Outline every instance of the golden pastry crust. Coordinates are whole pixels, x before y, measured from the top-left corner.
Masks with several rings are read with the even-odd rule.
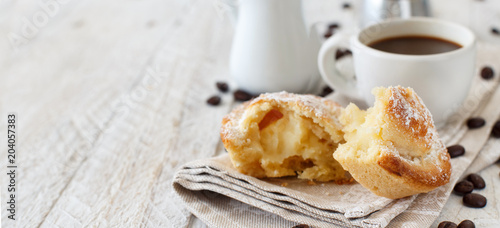
[[[355,180],[376,194],[382,196],[395,199],[419,193],[428,192],[449,182],[451,170],[450,158],[444,145],[439,138],[430,113],[421,100],[412,89],[399,87],[376,88],[372,91],[376,97],[375,106],[365,111],[359,110],[354,104],[350,104],[342,113],[340,119],[344,127],[346,143],[340,146],[334,154],[334,158],[342,164],[343,168],[349,171]]]
[[[339,143],[343,143],[343,137],[342,126],[338,119],[341,112],[340,106],[332,101],[311,95],[298,95],[283,92],[264,94],[253,100],[242,104],[225,117],[222,122],[221,133],[221,138],[225,147],[228,151],[232,162],[237,170],[245,174],[260,178],[267,177],[298,176],[298,178],[322,181],[336,180],[339,184],[353,181],[350,176],[332,156]]]

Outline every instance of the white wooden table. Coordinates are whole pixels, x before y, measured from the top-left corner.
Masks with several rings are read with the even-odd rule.
[[[233,29],[225,13],[216,0],[128,0],[124,1],[96,0],[81,1],[73,0],[27,1],[2,0],[0,4],[0,80],[1,171],[7,171],[7,114],[13,112],[17,115],[16,190],[16,224],[7,218],[8,177],[3,173],[1,189],[2,224],[7,227],[158,227],[203,226],[201,222],[189,215],[172,191],[171,182],[175,169],[187,161],[214,156],[222,149],[218,133],[221,119],[235,105],[231,95],[217,92],[215,81],[228,81],[232,90],[235,86],[228,72],[228,62]],[[482,41],[500,44],[500,36],[492,36],[489,30],[491,26],[500,27],[500,5],[499,1],[449,0],[433,0],[433,11],[436,16],[464,24],[472,28]],[[341,10],[342,0],[307,0],[305,6],[305,13],[309,22],[326,21],[337,21],[343,26],[351,25],[360,1],[345,1],[354,4],[351,10]],[[468,218],[469,211],[459,212],[446,207],[439,219]],[[216,94],[222,95],[222,104],[216,108],[206,105],[206,98]],[[498,178],[498,166],[489,171]],[[489,197],[500,197],[493,191]]]

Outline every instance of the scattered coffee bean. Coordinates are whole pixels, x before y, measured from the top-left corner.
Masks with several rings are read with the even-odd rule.
[[[255,97],[251,94],[243,90],[237,89],[239,90],[237,90],[233,92],[233,96],[236,101],[247,101]]]
[[[447,150],[451,158],[453,158],[464,155],[465,153],[465,148],[463,146],[456,144],[458,145],[454,145],[447,148]]]
[[[492,68],[488,66],[486,66],[482,68],[480,74],[482,78],[486,80],[490,79],[494,77],[494,72]]]
[[[328,86],[325,86],[322,91],[319,95],[319,96],[324,97],[328,95],[333,92],[333,89]]]
[[[456,224],[450,221],[444,221],[440,223],[439,222],[438,228],[456,228],[457,226]]]
[[[337,60],[343,57],[344,57],[345,53],[344,55],[344,51],[343,49],[339,49],[337,50],[336,51],[335,56],[335,60]]]
[[[469,181],[465,180],[457,183],[454,188],[454,192],[458,195],[464,195],[473,191],[474,187],[473,183]]]
[[[494,125],[492,129],[491,134],[494,138],[500,138],[500,120],[498,121],[497,121]]]
[[[210,97],[206,102],[210,105],[215,106],[219,105],[221,101],[221,98],[218,96],[217,95]]]
[[[340,27],[338,23],[332,23],[328,25],[328,28],[324,35],[324,38],[328,38],[332,36],[334,34],[335,30],[339,28]]]
[[[469,129],[476,129],[481,127],[485,125],[485,120],[483,118],[477,117],[473,117],[475,118],[469,118],[467,121],[467,125]]]
[[[351,7],[350,3],[343,3],[342,6],[343,9],[350,9]]]
[[[322,91],[324,93],[332,93],[334,91],[331,87],[327,86],[325,86]]]
[[[474,174],[470,174],[467,176],[467,180],[471,182],[473,185],[475,189],[484,189],[485,187],[485,182],[483,178],[480,175],[476,174],[472,173]]]
[[[479,194],[475,193],[467,193],[463,198],[463,202],[465,206],[475,208],[481,208],[487,205],[487,199],[483,196]]]
[[[496,35],[500,35],[500,30],[494,27],[492,29],[491,27],[491,32]]]
[[[229,87],[227,83],[223,82],[216,82],[216,87],[220,90],[218,91],[225,92],[229,91]]]
[[[333,31],[329,31],[331,30],[327,31],[324,35],[324,38],[328,38],[332,36],[333,35]]]
[[[341,26],[339,24],[334,22],[335,23],[330,23],[328,26],[328,30],[332,30],[331,31],[339,28]]]
[[[458,228],[475,228],[475,224],[470,220],[464,220],[458,224]]]
[[[352,52],[348,49],[344,49],[342,48],[337,50],[335,56],[335,60],[337,60],[346,56],[351,55],[352,55]]]
[[[291,228],[309,228],[311,227],[305,224],[298,224],[300,225],[296,225]]]

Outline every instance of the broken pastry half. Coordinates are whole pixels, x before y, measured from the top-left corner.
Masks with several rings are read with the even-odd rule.
[[[416,93],[410,88],[397,87],[376,88],[372,91],[376,98],[374,106],[366,111],[361,110],[352,103],[343,110],[340,120],[343,125],[346,143],[339,146],[332,156],[341,163],[344,169],[348,170],[356,181],[377,195],[394,199],[420,193],[428,192],[449,182],[451,171],[450,158],[444,145],[439,138],[430,113]]]
[[[299,95],[282,92],[264,94],[251,101],[244,103],[235,109],[223,119],[221,131],[221,138],[233,164],[239,172],[259,178],[268,177],[299,176],[297,178],[321,181],[335,181],[340,184],[352,181],[350,176],[332,156],[339,144],[344,142],[342,127],[338,119],[341,112],[341,107],[332,101],[311,95]]]

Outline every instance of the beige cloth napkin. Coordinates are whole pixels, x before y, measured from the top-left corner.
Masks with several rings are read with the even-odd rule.
[[[294,178],[259,179],[244,175],[235,170],[226,154],[211,159],[195,161],[184,165],[175,175],[173,182],[175,190],[190,211],[209,226],[216,227],[285,227],[299,223],[317,227],[428,227],[436,219],[449,196],[455,183],[459,180],[471,163],[471,170],[476,172],[495,162],[500,155],[500,151],[493,149],[500,140],[490,140],[478,157],[478,155],[489,137],[492,125],[500,116],[500,92],[498,88],[499,76],[496,72],[495,79],[486,81],[476,75],[470,93],[461,110],[450,119],[449,123],[439,130],[440,135],[446,145],[461,144],[466,148],[466,155],[451,160],[453,170],[450,183],[425,194],[416,195],[396,200],[389,199],[375,195],[357,183],[345,185],[337,185],[333,183],[314,183]],[[500,65],[494,61],[500,59],[500,47],[480,43],[478,47],[478,76],[481,66],[491,65],[496,71],[500,71]],[[479,116],[485,119],[487,124],[480,129],[470,130],[462,123],[471,116]]]

